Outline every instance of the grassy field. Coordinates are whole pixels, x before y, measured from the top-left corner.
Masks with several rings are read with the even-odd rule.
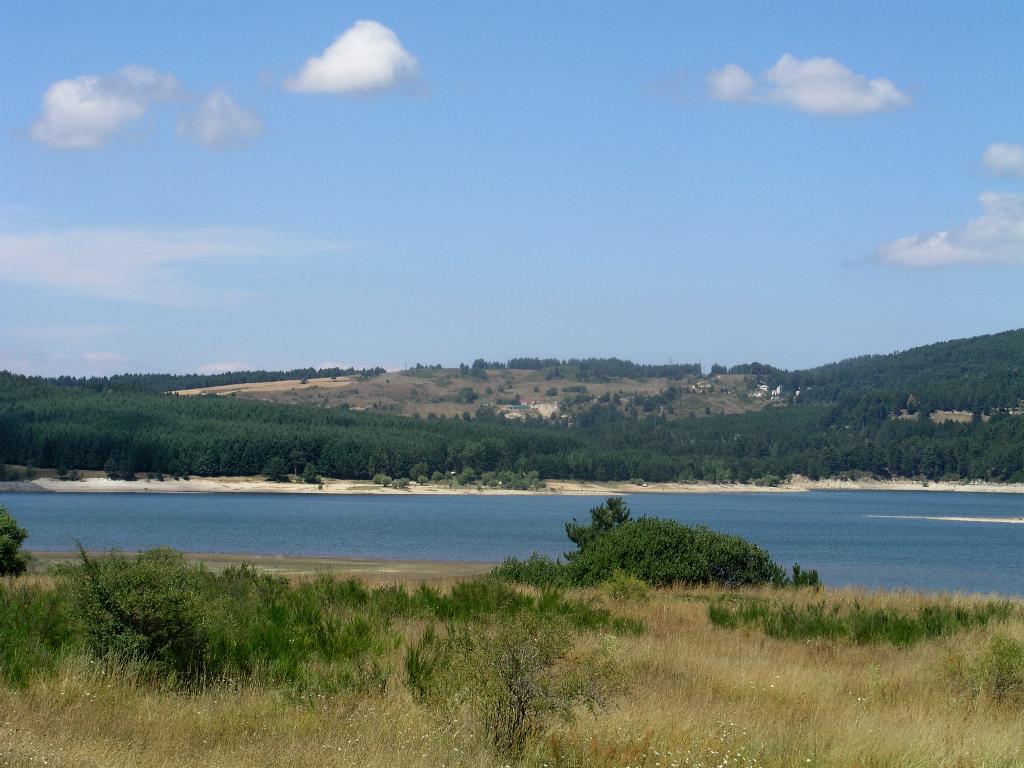
[[[621,409],[628,409],[634,397],[659,395],[673,386],[681,388],[682,395],[673,402],[669,417],[703,416],[707,413],[739,413],[758,410],[764,406],[764,400],[744,396],[752,385],[748,377],[724,374],[701,380],[692,376],[679,381],[664,378],[634,379],[620,378],[597,382],[562,377],[547,379],[544,371],[514,370],[488,370],[484,380],[461,375],[458,369],[428,369],[390,372],[374,378],[356,376],[235,384],[178,391],[180,395],[193,396],[206,394],[251,398],[274,402],[376,410],[406,415],[458,417],[465,412],[474,414],[480,405],[489,404],[501,408],[500,402],[519,401],[532,404],[531,414],[548,418],[555,414],[572,414],[574,400],[581,394],[595,398],[617,396]],[[477,399],[468,404],[460,395],[467,388],[472,389]]]
[[[1024,616],[1019,603],[980,598],[848,591],[679,589],[617,593],[609,587],[548,598],[526,590],[519,599],[495,587],[449,586],[430,592],[363,591],[347,582],[317,582],[293,576],[283,605],[296,605],[295,623],[315,604],[337,604],[338,610],[385,611],[390,619],[378,662],[389,672],[383,685],[322,689],[260,672],[187,689],[159,682],[130,665],[100,661],[80,651],[56,653],[53,668],[0,686],[0,766],[451,766],[674,766],[1005,767],[1024,765],[1024,668],[1015,643],[1024,642]],[[503,633],[547,612],[575,622],[562,664],[570,664],[600,646],[615,660],[620,682],[599,708],[575,707],[570,718],[551,717],[530,739],[519,757],[497,753],[471,697],[423,700],[409,683],[408,649],[421,646],[426,627],[443,616],[450,627],[484,620],[514,603]],[[798,631],[768,632],[756,621],[722,620],[723,609],[759,605],[749,616],[826,614],[853,627],[860,614],[901,618],[940,615],[949,619],[932,633],[913,635],[821,633],[805,621]],[[29,576],[4,582],[3,595],[8,604],[19,589],[38,595],[60,588],[51,576]],[[330,679],[330,663],[318,655],[310,664],[319,679]]]

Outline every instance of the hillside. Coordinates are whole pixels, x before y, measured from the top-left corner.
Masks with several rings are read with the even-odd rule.
[[[738,367],[706,377],[695,366],[640,366],[622,361],[510,361],[504,364],[479,362],[456,369],[419,368],[397,374],[370,372],[313,378],[226,384],[200,390],[229,396],[181,397],[112,381],[104,388],[0,373],[0,463],[108,471],[114,477],[133,477],[140,472],[210,476],[267,474],[269,466],[345,479],[452,475],[469,479],[495,472],[581,480],[731,481],[772,483],[794,473],[816,478],[846,474],[954,480],[1024,481],[1024,422],[1019,406],[1024,384],[1017,365],[1024,353],[1024,331],[949,342],[893,355],[857,359],[803,372],[786,372],[764,366]],[[953,419],[935,406],[962,410]]]
[[[238,383],[175,390],[175,394],[188,396],[213,395],[250,398],[272,402],[370,410],[409,416],[474,417],[481,408],[491,409],[510,419],[545,418],[571,418],[593,403],[607,404],[632,417],[654,414],[670,419],[717,414],[731,414],[759,410],[767,402],[750,376],[724,374],[706,378],[697,373],[675,377],[581,377],[575,369],[563,366],[532,370],[476,367],[467,369],[426,367],[371,376],[351,375]]]
[[[765,370],[762,376],[774,386],[780,385],[788,392],[800,391],[804,402],[825,403],[849,402],[871,397],[883,398],[890,411],[905,409],[929,413],[940,410],[984,412],[1017,407],[1024,398],[1024,328],[995,334],[936,343],[886,355],[868,355],[800,371]]]

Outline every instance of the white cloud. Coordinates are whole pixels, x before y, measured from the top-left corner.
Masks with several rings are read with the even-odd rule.
[[[285,82],[286,87],[293,91],[307,93],[332,93],[341,94],[364,93],[389,89],[407,79],[415,77],[418,71],[418,61],[405,50],[395,32],[376,21],[362,19],[341,34],[320,56],[309,58],[299,73]]]
[[[92,364],[111,364],[124,363],[127,359],[122,355],[114,352],[97,351],[93,352],[88,352],[82,355],[83,359]]]
[[[256,116],[244,110],[222,89],[217,88],[208,94],[196,112],[179,119],[177,129],[179,135],[211,148],[219,148],[239,143],[258,134],[262,129],[262,123]]]
[[[837,60],[825,57],[818,57],[801,60],[787,53],[782,55],[773,67],[762,73],[757,80],[738,65],[730,64],[708,74],[707,83],[709,96],[717,100],[777,104],[784,104],[809,113],[836,116],[846,116],[871,113],[903,107],[910,104],[911,98],[886,78],[871,79],[853,72]]]
[[[182,230],[113,229],[56,230],[21,233],[0,233],[0,281],[49,285],[76,293],[120,300],[156,304],[179,305],[192,303],[205,290],[191,285],[182,274],[190,263],[223,258],[289,258],[342,251],[343,247],[335,243],[294,237],[261,230],[222,228],[202,228]]]
[[[1017,144],[993,143],[984,152],[982,161],[989,170],[998,175],[1005,175],[1024,176],[1024,146]]]
[[[984,211],[961,227],[906,237],[884,244],[877,249],[874,258],[885,264],[917,268],[987,264],[1024,265],[1024,195],[987,192],[979,197]]]
[[[756,84],[754,79],[742,68],[734,64],[729,64],[722,68],[711,71],[706,79],[709,95],[713,98],[720,101],[735,102],[747,100],[753,92]]]
[[[175,97],[180,91],[180,86],[173,76],[142,67],[128,66],[111,75],[84,75],[52,83],[43,95],[43,112],[31,129],[31,136],[38,141],[51,147],[65,149],[94,149],[100,147],[109,139],[120,131],[124,124],[142,117],[151,103]]]

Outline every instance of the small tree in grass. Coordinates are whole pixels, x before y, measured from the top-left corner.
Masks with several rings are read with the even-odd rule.
[[[22,544],[27,537],[27,531],[19,526],[6,507],[0,505],[0,576],[22,574],[27,568],[27,557],[21,548]]]

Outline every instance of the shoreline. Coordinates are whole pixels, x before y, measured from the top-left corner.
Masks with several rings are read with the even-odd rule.
[[[244,563],[251,565],[259,571],[285,576],[307,576],[324,573],[382,580],[444,581],[485,574],[498,564],[470,561],[424,560],[344,557],[324,555],[292,555],[208,552],[183,552],[186,561],[194,565],[202,565],[215,572]],[[79,553],[71,551],[30,551],[33,563],[43,567],[44,571],[55,565],[79,561]],[[103,551],[88,551],[90,557],[103,557],[111,553]],[[119,555],[132,556],[138,552],[119,552]]]
[[[599,496],[657,493],[685,494],[800,493],[814,491],[915,491],[1024,494],[1024,483],[963,482],[899,480],[812,480],[798,476],[777,486],[762,486],[750,484],[672,483],[652,483],[641,485],[625,482],[600,482],[565,480],[548,480],[543,490],[528,490],[412,484],[406,489],[386,488],[364,480],[345,480],[325,479],[321,485],[270,482],[258,477],[222,477],[131,481],[111,480],[105,477],[88,477],[74,481],[65,481],[49,478],[0,484],[0,492],[88,493],[244,493],[281,494],[424,496],[503,495],[540,496],[548,495]]]

